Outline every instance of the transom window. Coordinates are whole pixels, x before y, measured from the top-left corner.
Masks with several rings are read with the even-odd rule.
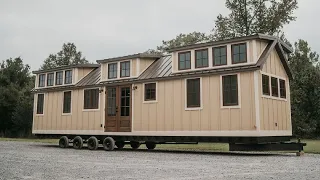
[[[98,109],[99,105],[99,89],[97,88],[95,89],[88,89],[84,90],[84,109]]]
[[[48,73],[47,78],[47,86],[53,86],[54,82],[54,73]]]
[[[242,63],[247,62],[247,52],[246,43],[241,43],[243,44],[238,44],[232,45],[232,63],[234,64],[238,63]]]
[[[45,82],[46,74],[40,74],[39,77],[39,87],[44,87],[45,86]]]
[[[156,99],[156,83],[147,83],[149,84],[145,84],[145,96],[144,100],[147,101],[155,101]]]
[[[227,76],[222,76],[222,85],[223,91],[222,89],[223,95],[223,106],[235,106],[239,104],[238,95],[238,76],[236,75],[225,75]]]
[[[281,79],[279,79],[280,89],[280,97],[285,99],[286,97],[286,89],[285,80]]]
[[[278,79],[274,77],[271,77],[271,84],[272,96],[277,97],[279,97],[278,90]]]
[[[179,70],[183,70],[190,69],[191,67],[191,55],[190,51],[186,52],[180,53],[178,55],[178,68]]]
[[[38,94],[37,99],[37,108],[36,113],[39,114],[43,114],[44,106],[44,94]]]
[[[263,95],[268,95],[269,97],[270,93],[270,89],[269,76],[265,75],[262,75],[262,81]]]
[[[108,64],[108,79],[112,79],[117,78],[117,63],[111,63],[113,64]]]
[[[204,50],[196,50],[195,53],[195,67],[197,68],[208,67],[208,50],[206,49],[202,49]]]
[[[56,72],[56,85],[62,85],[63,83],[63,71],[58,71],[60,72]]]
[[[71,113],[71,91],[68,91],[64,92],[63,107],[63,113]]]
[[[200,90],[200,78],[197,78],[193,79],[188,79],[186,80],[187,86],[186,85],[187,101],[187,107],[190,108],[200,107],[201,99]]]
[[[65,84],[72,84],[72,70],[68,70],[66,71],[65,72]]]
[[[120,65],[121,72],[120,70],[121,74],[120,72],[120,77],[130,77],[130,61],[124,61],[126,62],[121,62]]]
[[[213,50],[213,66],[227,65],[227,48],[226,46],[222,46],[220,47],[214,47]]]

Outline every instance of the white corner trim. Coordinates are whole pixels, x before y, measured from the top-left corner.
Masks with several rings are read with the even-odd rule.
[[[143,93],[142,99],[143,97],[143,102],[144,104],[153,103],[157,103],[158,101],[158,82],[157,81],[153,82],[143,83],[142,91]],[[154,83],[156,84],[156,100],[145,101],[145,85],[147,84],[151,84]]]
[[[260,131],[261,130],[260,119],[260,100],[259,96],[260,98],[259,83],[259,76],[260,74],[258,70],[256,71],[254,71],[254,90],[255,106],[255,111],[256,127],[257,131]]]
[[[191,78],[185,78],[185,92],[184,90],[185,98],[185,111],[198,111],[203,109],[203,98],[202,83],[202,77],[193,77]],[[200,80],[200,107],[187,107],[187,80],[192,79],[197,79],[199,78]]]
[[[237,109],[241,108],[241,82],[240,73],[230,73],[232,74],[228,74],[220,75],[220,84],[219,82],[220,86],[220,108],[223,109]],[[238,105],[232,106],[224,106],[223,103],[223,87],[222,80],[223,76],[227,76],[229,75],[237,75],[237,79],[238,83],[237,81],[238,89]]]

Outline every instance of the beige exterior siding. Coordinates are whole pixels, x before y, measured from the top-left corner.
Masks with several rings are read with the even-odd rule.
[[[89,74],[94,68],[77,68],[73,70],[75,73],[79,73],[78,74],[74,76],[75,83],[79,82],[82,78]]]
[[[143,58],[144,59],[139,59],[140,63],[139,61],[140,66],[138,70],[139,70],[139,75],[147,69],[154,61],[153,59],[149,59]]]
[[[290,93],[289,84],[289,79],[284,68],[276,51],[273,50],[263,67],[260,73],[259,78],[259,84],[260,106],[260,118],[261,130],[292,130],[291,121]],[[265,96],[262,95],[262,73],[267,75],[272,76],[286,80],[286,99],[277,98]]]
[[[215,75],[202,77],[202,109],[196,110],[185,110],[185,91],[185,79],[162,81],[157,82],[157,102],[149,103],[143,102],[143,84],[135,84],[138,88],[133,92],[134,100],[133,130],[136,131],[219,131],[242,130],[255,130],[255,108],[253,78],[253,72],[245,72],[239,74],[241,83],[240,87],[241,89],[240,99],[244,99],[241,102],[240,108],[221,108],[220,90],[220,75]]]
[[[37,94],[34,95],[35,102],[34,107],[34,121],[33,130],[104,130],[101,126],[104,122],[102,122],[103,118],[103,111],[101,111],[104,107],[103,97],[100,92],[100,101],[98,110],[83,110],[83,90],[73,90],[72,93],[71,114],[62,114],[63,104],[63,91],[53,92],[47,92],[43,94],[45,94],[44,107],[44,115],[37,115],[36,110]]]

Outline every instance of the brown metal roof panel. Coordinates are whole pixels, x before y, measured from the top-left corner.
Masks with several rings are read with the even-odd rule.
[[[153,63],[142,73],[138,79],[146,79],[160,77],[162,77],[167,74],[162,72],[166,72],[172,67],[170,66],[171,62],[171,56],[163,56],[158,60]]]
[[[98,84],[101,78],[101,74],[100,73],[101,67],[100,67],[98,68],[97,68],[93,70],[86,76],[77,83],[76,86],[86,86],[91,85]]]

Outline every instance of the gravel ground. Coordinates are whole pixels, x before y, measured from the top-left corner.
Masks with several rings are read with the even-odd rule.
[[[90,151],[86,149],[76,150],[71,148],[67,149],[61,149],[56,145],[40,143],[22,142],[0,142],[0,179],[8,180],[9,179],[73,179],[163,179],[167,180],[174,179],[258,179],[320,179],[320,155],[312,154],[307,154],[301,157],[296,157],[295,154],[261,154],[251,153],[247,154],[227,153],[190,153],[158,151],[150,152],[143,150],[134,151],[127,150],[107,152],[101,149],[94,151]]]

